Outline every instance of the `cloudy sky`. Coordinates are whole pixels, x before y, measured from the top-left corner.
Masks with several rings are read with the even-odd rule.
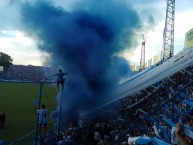
[[[36,65],[43,65],[43,61],[49,56],[44,52],[40,51],[37,47],[36,41],[30,37],[26,35],[25,31],[21,30],[22,24],[20,20],[20,15],[18,6],[18,2],[21,2],[25,0],[0,0],[0,15],[1,19],[0,28],[0,51],[10,55],[13,59],[13,64],[18,64],[29,65],[27,64]],[[152,57],[160,52],[162,48],[162,42],[163,30],[165,22],[166,6],[166,1],[160,0],[124,0],[127,2],[132,4],[134,8],[138,13],[142,21],[146,14],[151,14],[154,20],[154,24],[149,27],[148,31],[144,32],[146,37],[146,61]],[[185,0],[183,1],[176,1],[175,26],[175,43],[174,52],[175,54],[182,50],[184,45],[184,41],[185,33],[193,27],[193,22],[191,18],[193,17],[193,0]],[[139,63],[142,37],[143,34],[140,32],[138,35],[138,44],[131,48],[126,49],[123,54],[132,64],[134,62]],[[78,2],[82,0],[53,0],[55,5],[60,6],[70,11],[73,7],[73,4]],[[116,1],[119,2],[119,0]]]

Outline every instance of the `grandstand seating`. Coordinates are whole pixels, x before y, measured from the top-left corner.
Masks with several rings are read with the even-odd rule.
[[[110,109],[116,112],[114,117],[108,119],[111,120],[115,120],[115,122],[105,122],[109,124],[115,128],[111,128],[109,135],[111,139],[111,144],[120,144],[126,141],[127,143],[128,135],[131,137],[141,136],[141,135],[145,134],[150,137],[155,137],[169,144],[174,143],[175,138],[172,141],[173,134],[171,131],[175,126],[177,122],[182,122],[187,123],[185,119],[193,105],[192,99],[193,95],[193,80],[192,49],[188,49],[181,52],[174,57],[159,66],[148,71],[143,72],[127,80],[119,85],[118,92],[118,97],[110,102],[104,105],[112,108],[111,104],[116,103],[120,105],[113,105],[117,106],[114,110]],[[115,136],[119,136],[119,140],[118,138],[115,142]],[[121,117],[121,122],[116,118]],[[157,127],[157,132],[153,128]],[[116,132],[115,134],[111,133]]]
[[[186,117],[193,107],[193,47],[192,49],[184,50],[164,63],[143,72],[120,83],[118,87],[117,96],[114,100],[106,103],[100,111],[93,112],[86,117],[81,117],[83,123],[79,126],[69,128],[68,133],[72,138],[72,142],[76,142],[76,144],[84,144],[84,143],[92,145],[94,142],[94,135],[97,131],[105,143],[111,145],[128,143],[129,138],[144,136],[144,134],[149,138],[153,138],[161,144],[177,144],[173,132],[177,122],[182,122],[187,125],[188,121]],[[35,69],[38,73],[38,79],[36,80],[32,78],[21,78],[24,80],[39,81],[44,78],[42,68],[34,68],[33,66],[29,69]],[[26,69],[22,66],[13,66],[8,72],[5,77],[7,79],[16,79],[11,77],[10,73],[13,69],[15,72],[15,67]],[[66,133],[61,131],[54,133],[57,137],[61,135],[66,137]],[[138,144],[152,144],[146,140],[146,143],[138,139]],[[52,136],[55,142],[57,138]],[[45,141],[50,139],[48,136]],[[62,136],[61,140],[63,140]]]
[[[58,71],[54,68],[48,67],[37,66],[27,65],[29,66],[21,65],[13,65],[9,67],[6,72],[3,73],[2,79],[6,80],[17,81],[23,81],[40,82],[42,80],[46,80],[50,79],[51,76],[57,72]]]

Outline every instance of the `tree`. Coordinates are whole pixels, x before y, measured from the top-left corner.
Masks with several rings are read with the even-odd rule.
[[[9,55],[2,52],[0,52],[0,66],[9,67],[11,64],[12,66],[13,59],[12,59],[10,55],[9,57]]]

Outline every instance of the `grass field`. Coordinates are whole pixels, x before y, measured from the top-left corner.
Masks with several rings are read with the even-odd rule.
[[[38,99],[40,87],[40,84],[18,83],[13,83],[1,82],[0,85],[0,112],[5,112],[6,116],[6,120],[5,127],[4,129],[0,129],[0,139],[1,139],[6,142],[13,141],[18,139],[32,132],[31,136],[35,135],[36,124],[37,114],[37,108],[35,107],[38,107],[33,104],[33,101]],[[57,105],[56,102],[55,95],[56,97],[56,87],[52,85],[43,85],[42,94],[42,104],[45,104],[48,110],[48,121],[50,120],[49,116],[51,111],[55,109]],[[52,128],[53,126],[51,122],[48,127],[48,128]],[[29,143],[25,143],[23,144],[27,144]]]

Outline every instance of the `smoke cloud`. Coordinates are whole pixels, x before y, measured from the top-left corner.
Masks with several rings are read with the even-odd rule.
[[[65,128],[70,121],[77,120],[79,114],[95,108],[101,104],[110,100],[114,97],[115,92],[120,75],[120,71],[126,65],[120,65],[117,68],[115,61],[114,57],[127,46],[127,48],[131,47],[135,41],[135,30],[138,30],[143,27],[137,12],[132,7],[132,5],[127,4],[119,0],[84,0],[77,3],[68,11],[61,7],[56,6],[54,3],[46,0],[40,0],[42,1],[26,2],[22,3],[20,9],[21,17],[23,24],[23,28],[27,34],[34,38],[37,42],[39,49],[46,52],[50,55],[50,59],[45,61],[50,63],[55,66],[62,66],[68,74],[66,78],[67,82],[64,87],[63,93],[58,93],[57,99],[59,104],[62,104],[62,127]],[[60,105],[52,114],[52,119],[56,121],[56,127],[59,114]],[[124,70],[123,75],[128,71]]]

